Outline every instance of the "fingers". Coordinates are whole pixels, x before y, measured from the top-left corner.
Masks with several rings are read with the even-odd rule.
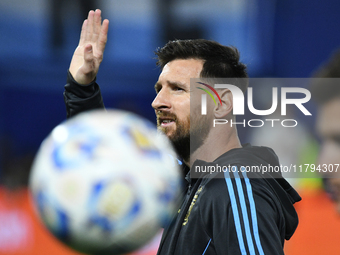
[[[94,17],[94,12],[95,11],[91,10],[88,15],[87,22],[86,30],[86,34],[85,41],[91,41],[93,36]]]
[[[87,27],[87,21],[88,23],[87,19],[85,20],[84,21],[82,26],[81,33],[79,43],[79,45],[83,45],[85,42],[86,33]]]
[[[96,11],[91,10],[88,15],[86,22],[84,21],[83,27],[82,30],[81,40],[83,43],[86,42],[90,42],[97,43],[99,40],[99,44],[101,44],[101,49],[104,50],[107,39],[108,23],[109,23],[107,19],[102,23],[101,10],[97,9]]]
[[[84,62],[83,71],[86,75],[86,73],[90,73],[94,71],[94,62],[93,49],[91,44],[89,44],[85,46],[84,53]]]
[[[105,19],[101,27],[98,40],[98,45],[97,45],[99,52],[101,52],[103,54],[106,44],[107,40],[108,29],[109,25],[109,20]]]
[[[100,33],[101,27],[101,10],[97,9],[94,13],[94,27],[93,36],[92,40],[95,42],[97,41]]]

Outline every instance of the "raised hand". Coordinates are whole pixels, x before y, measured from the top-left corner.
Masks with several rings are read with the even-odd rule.
[[[80,39],[78,46],[76,49],[72,58],[69,70],[76,82],[82,85],[86,85],[92,82],[95,78],[98,72],[100,64],[103,59],[103,55],[107,40],[107,37],[109,22],[106,18],[102,23],[101,10],[97,9],[96,11],[91,10],[88,15],[88,18],[84,21],[81,32]]]

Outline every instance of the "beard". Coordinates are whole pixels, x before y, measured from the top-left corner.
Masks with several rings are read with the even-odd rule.
[[[190,156],[195,151],[200,147],[201,147],[209,133],[210,129],[209,121],[205,121],[207,119],[197,114],[196,117],[187,116],[186,121],[180,121],[175,114],[160,112],[157,116],[157,124],[158,130],[164,133],[170,140],[178,156],[182,158],[184,161],[189,162]],[[170,128],[162,127],[161,124],[160,117],[167,117],[173,119],[176,127],[175,131],[168,135],[167,134]]]

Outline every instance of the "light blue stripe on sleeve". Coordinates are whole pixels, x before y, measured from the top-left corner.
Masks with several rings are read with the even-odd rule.
[[[249,221],[247,209],[245,201],[245,198],[241,182],[241,180],[237,171],[233,174],[235,175],[237,188],[238,193],[241,207],[243,219],[246,235],[248,246],[249,250],[251,255],[255,255],[255,251],[253,242],[250,230],[250,226]]]
[[[233,186],[230,177],[228,170],[224,174],[225,179],[227,186],[230,198],[232,209],[237,236],[241,253],[243,255],[247,255],[246,249],[245,248],[242,234],[242,230],[240,222],[239,216],[236,199]]]
[[[201,254],[204,255],[208,248],[211,242],[211,239],[210,239],[203,253]]]
[[[251,215],[252,221],[253,229],[256,245],[260,254],[260,255],[264,255],[263,249],[261,243],[259,235],[257,219],[255,202],[254,201],[252,189],[249,178],[247,176],[245,168],[241,168],[241,171],[245,180],[246,185],[247,189],[248,199],[249,199]]]

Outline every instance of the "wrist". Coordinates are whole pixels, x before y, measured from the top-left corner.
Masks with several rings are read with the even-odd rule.
[[[65,86],[65,90],[72,93],[73,94],[80,98],[86,98],[91,96],[95,93],[96,89],[98,86],[96,83],[96,78],[90,83],[86,85],[82,85],[77,82],[73,77],[71,73],[68,70],[67,79],[67,83]]]
[[[67,80],[68,84],[70,82],[76,85],[85,87],[89,86],[94,85],[96,81],[96,76],[94,79],[90,79],[89,78],[90,82],[82,82],[78,80],[80,79],[75,79],[71,72],[70,71],[69,69],[68,71]]]

